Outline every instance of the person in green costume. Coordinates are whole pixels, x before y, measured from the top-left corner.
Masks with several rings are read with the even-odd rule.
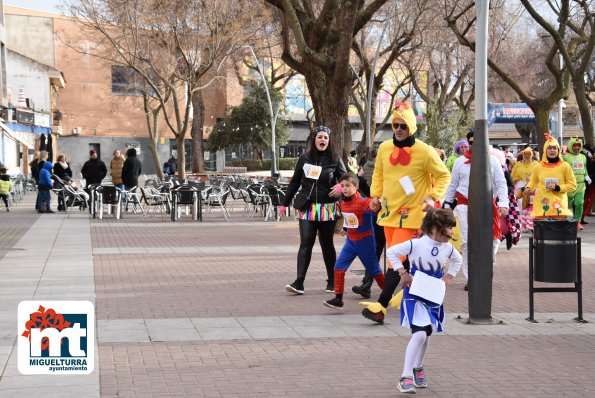
[[[576,180],[577,186],[576,190],[568,193],[568,204],[569,208],[573,208],[574,214],[574,218],[578,223],[578,229],[582,230],[581,220],[583,212],[584,197],[586,188],[586,184],[591,182],[587,172],[587,161],[586,157],[582,152],[583,143],[580,138],[574,137],[568,141],[568,154],[563,156],[563,160],[571,166]]]

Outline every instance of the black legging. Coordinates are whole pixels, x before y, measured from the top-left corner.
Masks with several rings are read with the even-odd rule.
[[[300,245],[297,257],[297,281],[303,283],[311,260],[312,251],[316,238],[317,231],[321,248],[329,282],[330,283],[334,281],[334,267],[336,260],[336,253],[333,241],[336,220],[330,221],[309,221],[299,219],[300,241]]]

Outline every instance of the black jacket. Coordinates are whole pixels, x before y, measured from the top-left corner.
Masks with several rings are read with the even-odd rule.
[[[87,187],[91,184],[100,184],[105,177],[107,173],[107,168],[103,161],[96,159],[90,159],[86,162],[85,162],[81,170],[83,178],[85,178]]]
[[[54,174],[58,177],[63,181],[71,180],[73,174],[71,169],[69,163],[67,163],[67,167],[65,170],[59,162],[55,162],[53,170]]]
[[[138,186],[138,176],[142,173],[141,167],[141,163],[139,159],[134,155],[132,156],[129,152],[122,169],[122,181],[127,189],[134,188],[132,187]]]
[[[340,157],[336,157],[334,160],[329,158],[329,154],[325,153],[317,160],[311,158],[309,153],[306,153],[299,158],[295,168],[293,176],[289,185],[282,204],[286,207],[290,205],[293,198],[296,194],[298,190],[308,196],[309,201],[313,203],[333,203],[339,199],[330,197],[329,194],[334,185],[338,183],[340,178],[346,171],[345,165]],[[315,165],[322,166],[322,170],[318,180],[311,179],[306,177],[303,168],[306,163]]]

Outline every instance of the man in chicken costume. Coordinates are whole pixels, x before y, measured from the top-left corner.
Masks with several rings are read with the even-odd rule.
[[[371,196],[381,203],[381,209],[378,215],[378,224],[383,226],[386,238],[386,246],[390,247],[413,238],[421,227],[426,206],[434,206],[436,202],[442,199],[450,181],[450,174],[434,148],[415,138],[414,134],[417,130],[416,117],[411,107],[407,103],[396,102],[392,119],[393,139],[385,141],[379,146],[371,186]],[[378,301],[373,303],[364,302],[363,316],[382,325],[388,303],[402,278],[404,287],[412,283],[407,268],[400,268],[398,272],[393,269],[391,262],[385,276],[385,283]]]
[[[542,159],[531,175],[530,181],[525,188],[525,192],[529,192],[536,188],[537,190],[533,204],[532,218],[565,218],[572,215],[572,211],[568,207],[568,193],[575,191],[577,187],[575,175],[570,165],[561,159],[561,149],[558,141],[546,132],[546,141],[544,145]]]

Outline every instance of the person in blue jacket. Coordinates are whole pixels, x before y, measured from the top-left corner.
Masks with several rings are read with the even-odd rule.
[[[50,209],[50,205],[51,199],[50,192],[53,187],[53,182],[51,177],[53,165],[50,161],[44,162],[39,174],[39,181],[38,188],[41,195],[41,202],[45,204],[45,212],[42,205],[40,209],[38,209],[38,213],[56,213]]]

